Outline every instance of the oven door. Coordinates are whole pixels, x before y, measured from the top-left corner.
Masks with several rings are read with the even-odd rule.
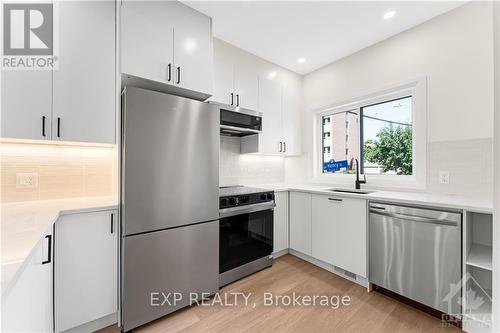
[[[273,251],[273,208],[267,208],[260,210],[256,210],[251,208],[246,211],[241,209],[231,212],[221,212],[220,222],[219,245],[219,272],[223,273],[261,258],[270,256]],[[266,207],[274,207],[274,202],[267,204]],[[239,208],[247,208],[245,207],[236,207]]]

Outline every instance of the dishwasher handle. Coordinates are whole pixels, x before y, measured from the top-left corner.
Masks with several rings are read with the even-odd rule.
[[[458,226],[457,222],[444,219],[436,219],[418,216],[415,216],[403,214],[387,212],[388,211],[373,210],[374,207],[370,209],[370,213],[385,216],[404,220],[417,222],[424,223],[434,224],[450,226]]]

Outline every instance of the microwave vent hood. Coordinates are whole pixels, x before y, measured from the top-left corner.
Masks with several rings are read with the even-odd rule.
[[[220,135],[244,137],[243,136],[259,134],[262,130],[262,113],[247,109],[235,107],[230,105],[224,105],[218,104],[220,107]]]

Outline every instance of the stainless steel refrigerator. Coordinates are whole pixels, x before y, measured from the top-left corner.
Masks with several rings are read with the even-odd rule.
[[[121,316],[122,330],[127,331],[174,311],[191,303],[193,293],[215,293],[218,289],[218,229],[219,108],[214,105],[134,87],[126,87],[122,99],[122,127],[121,256]]]

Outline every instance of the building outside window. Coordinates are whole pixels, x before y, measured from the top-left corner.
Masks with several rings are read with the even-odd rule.
[[[349,126],[350,123],[358,123],[358,113],[355,109],[351,111],[347,111],[331,114],[332,115],[323,116],[323,133],[327,132],[332,134],[325,138],[324,134],[323,147],[331,147],[331,150],[327,153],[323,153],[323,173],[343,173],[348,172],[346,162],[344,161],[348,161],[353,157],[359,157],[359,131],[358,126]],[[326,121],[325,119],[330,119]]]

